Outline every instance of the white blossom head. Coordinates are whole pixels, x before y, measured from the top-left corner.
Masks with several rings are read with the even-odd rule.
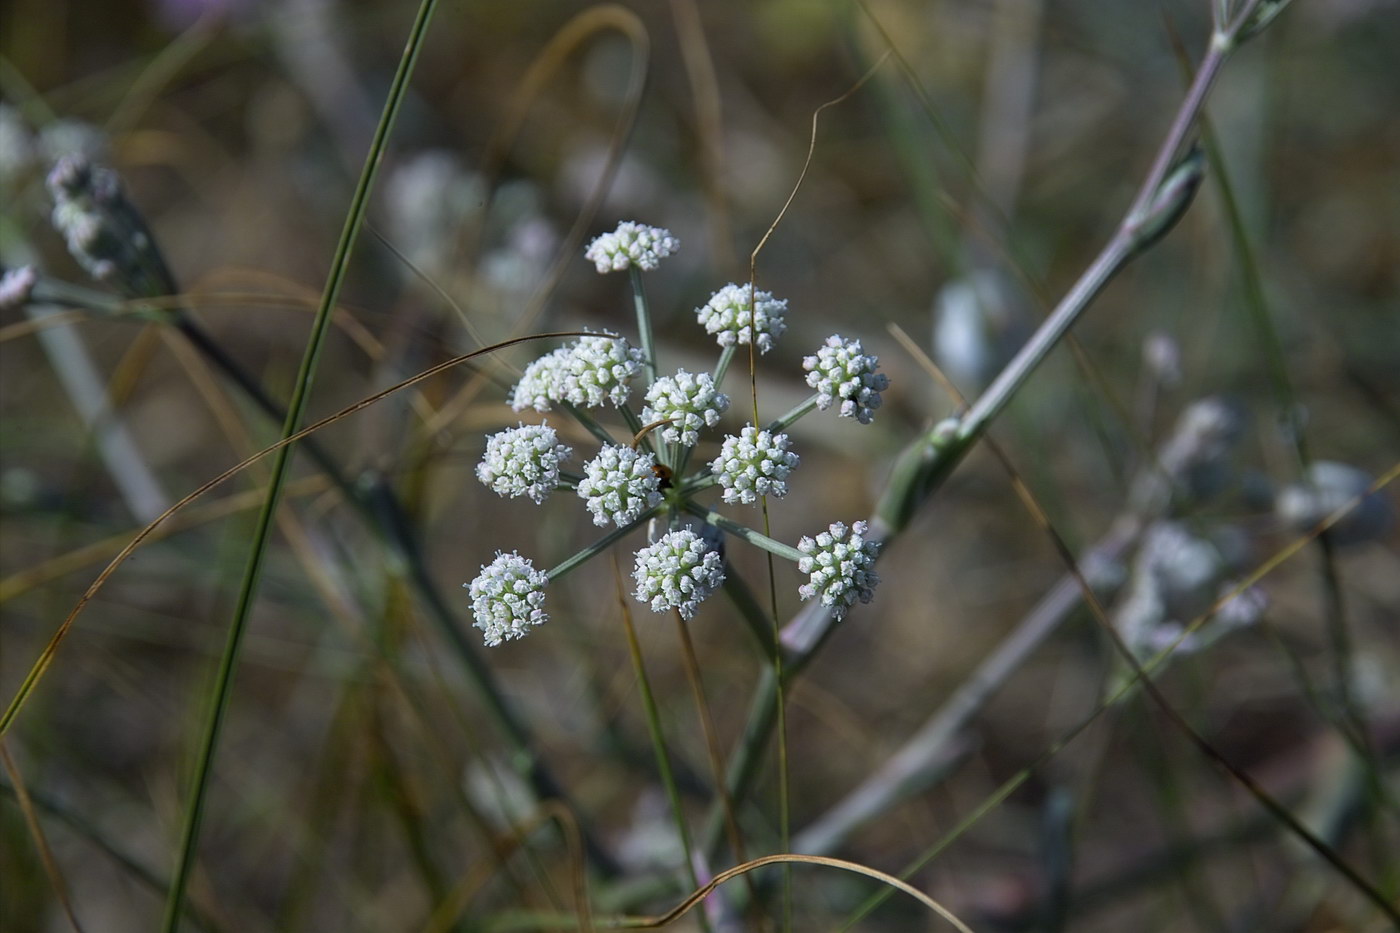
[[[756,345],[761,353],[767,353],[785,330],[786,299],[775,299],[771,293],[760,290],[754,293],[750,284],[738,285],[730,283],[717,292],[696,312],[698,320],[708,333],[715,336],[721,347],[750,344],[753,332],[757,333]],[[750,294],[754,294],[751,309]]]
[[[805,555],[799,563],[799,570],[809,575],[809,583],[799,588],[799,593],[803,599],[819,598],[822,605],[829,607],[837,620],[842,619],[849,608],[858,600],[863,603],[870,602],[879,579],[873,568],[880,543],[865,540],[868,529],[867,523],[858,521],[848,528],[843,522],[832,523],[827,530],[814,537],[803,536],[798,544],[798,550]]]
[[[596,525],[604,526],[610,521],[619,526],[635,521],[646,511],[661,501],[660,480],[655,470],[656,460],[652,454],[638,451],[630,447],[607,445],[583,467],[585,474],[577,489],[579,496],[585,500]]]
[[[829,336],[816,355],[804,357],[803,366],[808,372],[806,383],[819,392],[818,407],[824,411],[835,402],[840,401],[839,416],[856,418],[861,424],[868,424],[873,418],[873,411],[882,404],[880,392],[889,387],[888,377],[878,372],[878,357],[863,353],[860,340],[846,340],[838,335]]]
[[[19,308],[28,302],[38,279],[37,274],[32,266],[27,265],[16,268],[0,270],[0,306],[0,310],[6,311]]]
[[[766,430],[760,430],[751,424],[745,426],[739,436],[729,435],[724,438],[720,455],[711,463],[711,471],[723,489],[723,500],[727,503],[755,503],[760,496],[769,495],[782,498],[787,492],[786,477],[799,463],[798,455],[788,450],[789,437],[785,434],[774,434]]]
[[[679,443],[688,448],[698,443],[698,432],[700,428],[717,424],[722,413],[729,408],[729,397],[718,392],[712,376],[708,373],[692,374],[682,369],[673,376],[659,377],[646,392],[646,403],[641,416],[645,424],[666,420],[671,422],[658,429],[661,436],[667,443]]]
[[[542,412],[550,410],[553,403],[565,401],[582,408],[598,407],[607,401],[619,407],[625,403],[630,393],[630,381],[641,372],[643,355],[640,349],[632,346],[623,337],[601,334],[586,336],[535,361],[528,366],[511,394],[511,406],[517,411],[530,407]]]
[[[1394,511],[1389,501],[1378,491],[1371,491],[1373,478],[1364,471],[1344,463],[1322,460],[1311,463],[1300,481],[1280,489],[1275,502],[1275,513],[1293,532],[1307,533],[1341,509],[1351,507],[1349,511],[1328,528],[1327,536],[1335,545],[1346,546],[1383,539],[1394,525]]]
[[[506,430],[488,437],[485,455],[475,471],[479,480],[502,497],[515,497],[527,494],[538,505],[559,485],[559,465],[571,455],[571,448],[559,443],[556,432],[548,424],[532,425],[521,424],[516,428]]]
[[[633,576],[636,586],[635,596],[639,601],[648,602],[654,613],[676,608],[684,619],[690,619],[700,603],[722,584],[725,578],[722,556],[705,539],[688,528],[666,533],[654,543],[637,551]]]
[[[643,270],[654,270],[661,259],[679,250],[679,242],[667,229],[643,225],[633,222],[621,222],[613,232],[604,234],[594,239],[586,249],[585,258],[594,263],[599,274],[617,271],[624,271],[634,265]]]
[[[524,637],[532,628],[548,621],[548,616],[543,607],[545,596],[543,588],[548,582],[548,574],[535,569],[530,561],[514,551],[508,554],[499,552],[491,564],[483,565],[481,574],[468,585],[476,627],[482,629],[487,646],[495,646],[506,640]]]

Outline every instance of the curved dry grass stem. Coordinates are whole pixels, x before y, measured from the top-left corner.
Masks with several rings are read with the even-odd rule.
[[[264,458],[403,389],[410,387],[479,356],[532,340],[586,335],[579,330],[517,337],[446,360],[390,387],[373,394],[261,450],[211,479],[175,503],[140,531],[109,563],[88,588],[60,625],[28,672],[0,719],[0,737],[5,734],[52,662],[60,645],[81,613],[119,567],[169,519],[188,505]]]
[[[651,929],[663,927],[684,916],[716,888],[736,877],[769,865],[780,864],[806,864],[835,869],[869,877],[911,897],[942,918],[960,933],[973,933],[971,928],[940,903],[899,878],[859,863],[833,858],[788,853],[764,856],[731,868],[716,875],[709,883],[699,888],[673,909],[664,914],[650,917],[624,918],[615,924],[616,928],[629,929]]]

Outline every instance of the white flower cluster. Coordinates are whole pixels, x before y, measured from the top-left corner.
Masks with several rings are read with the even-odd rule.
[[[647,510],[660,502],[659,479],[655,471],[656,461],[653,455],[627,447],[609,445],[603,447],[597,456],[584,466],[585,476],[578,486],[578,495],[584,499],[596,525],[604,526],[610,521],[619,526],[635,521]]]
[[[744,427],[739,436],[729,435],[724,439],[720,455],[711,463],[711,470],[723,489],[723,500],[727,503],[749,504],[757,501],[760,496],[770,495],[781,498],[787,491],[786,477],[799,463],[798,455],[788,450],[789,437],[785,434],[774,434],[749,424]]]
[[[19,308],[28,302],[38,279],[37,274],[32,266],[27,265],[16,268],[5,269],[0,277],[0,310],[6,311]]]
[[[760,290],[753,294],[753,308],[750,308],[751,284],[738,285],[730,283],[714,294],[707,303],[696,311],[698,320],[708,333],[716,336],[718,344],[723,347],[750,344],[753,331],[758,334],[756,345],[761,353],[766,353],[773,347],[775,339],[786,330],[785,315],[788,302],[784,299],[775,299],[771,293]]]
[[[747,424],[737,434],[726,436],[706,475],[688,483],[671,473],[684,471],[690,455],[704,429],[716,427],[731,404],[712,373],[680,371],[657,377],[655,361],[617,335],[592,333],[534,360],[511,391],[510,404],[517,411],[567,406],[603,443],[574,486],[596,526],[624,529],[664,510],[672,523],[680,510],[703,511],[689,496],[717,484],[726,504],[751,505],[766,496],[785,497],[790,473],[800,464],[788,434]],[[802,599],[816,599],[840,620],[856,602],[870,602],[879,579],[873,568],[880,542],[868,540],[867,523],[834,523],[815,537],[802,537],[796,550],[716,516],[714,521],[760,547],[795,559],[808,581],[798,589]],[[687,620],[726,578],[721,542],[695,528],[670,531],[637,552],[633,573],[636,597],[657,612],[676,610]],[[501,497],[527,496],[539,505],[559,486],[573,486],[576,477],[561,470],[573,452],[548,424],[522,424],[490,436],[476,476]],[[489,646],[520,637],[545,620],[543,588],[550,579],[517,553],[500,553],[470,585],[473,612]],[[815,405],[824,410],[839,402],[839,414],[869,424],[889,383],[875,356],[864,353],[860,342],[835,335],[803,361],[807,384],[817,391]],[[695,310],[698,321],[723,349],[721,366],[729,366],[735,348],[746,345],[766,354],[785,331],[788,302],[748,285],[730,283]],[[678,240],[664,229],[626,221],[589,244],[585,255],[600,271],[649,270],[678,249]],[[654,452],[609,440],[609,430],[581,411],[611,402],[632,432],[655,431]],[[631,382],[645,370],[651,379],[639,416],[628,403]],[[620,530],[557,566],[563,575],[591,556]],[[812,408],[809,400],[778,423],[785,426]],[[651,330],[643,295],[638,292],[642,331]]]
[[[647,226],[633,222],[621,222],[613,232],[601,235],[592,241],[585,252],[585,258],[593,262],[599,274],[625,270],[634,265],[643,270],[653,270],[660,260],[679,250],[679,241],[665,228]]]
[[[728,396],[718,392],[712,376],[708,373],[692,374],[681,368],[675,376],[660,377],[652,384],[645,396],[647,404],[640,416],[644,424],[665,420],[671,421],[658,431],[665,441],[691,447],[698,443],[698,429],[717,424],[722,413],[728,409],[730,403]]]
[[[880,393],[890,385],[887,376],[877,373],[878,358],[872,355],[864,354],[859,340],[845,340],[836,334],[827,339],[816,355],[803,358],[803,367],[808,371],[807,384],[819,392],[818,407],[826,411],[837,399],[841,400],[840,416],[853,417],[863,424],[868,424],[873,418],[873,411],[882,404]]]
[[[559,443],[556,432],[548,424],[532,425],[521,424],[517,427],[489,436],[484,457],[477,467],[476,474],[480,481],[502,497],[528,496],[537,504],[541,503],[560,482],[559,466],[573,453],[570,447]]]
[[[534,568],[531,562],[515,552],[507,554],[499,552],[491,565],[483,565],[481,574],[468,585],[476,627],[483,629],[487,646],[495,646],[506,640],[523,637],[533,627],[549,621],[543,607],[545,596],[543,588],[548,582],[548,574]]]
[[[630,394],[630,382],[642,369],[642,350],[631,346],[624,338],[610,335],[589,335],[536,360],[528,366],[511,394],[511,407],[518,412],[529,407],[541,412],[550,410],[552,403],[564,401],[583,408],[597,407],[608,401],[618,407],[625,404]]]
[[[798,589],[803,600],[819,597],[822,604],[831,608],[838,621],[857,600],[863,603],[870,602],[879,578],[872,568],[879,549],[879,543],[864,540],[868,530],[867,522],[857,521],[849,529],[842,522],[833,523],[815,538],[803,536],[798,544],[798,550],[805,555],[799,563],[799,570],[810,575],[810,582]]]
[[[670,532],[637,553],[633,576],[636,586],[635,596],[639,601],[648,602],[654,613],[676,608],[684,619],[690,619],[701,602],[723,583],[725,577],[721,554],[709,546],[705,539],[688,528]]]

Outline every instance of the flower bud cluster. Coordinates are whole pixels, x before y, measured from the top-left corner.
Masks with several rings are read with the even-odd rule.
[[[585,476],[578,486],[578,495],[584,499],[596,525],[605,526],[610,522],[622,526],[636,520],[648,509],[658,504],[661,498],[655,458],[651,453],[639,452],[632,447],[604,446],[594,459],[585,464]]]
[[[521,426],[488,437],[486,453],[476,472],[481,482],[503,497],[529,496],[538,505],[559,485],[561,463],[572,454],[571,448],[559,443],[556,431],[546,424]]]
[[[120,179],[112,170],[90,162],[82,156],[66,156],[59,159],[48,176],[47,184],[55,205],[52,215],[52,224],[64,237],[71,254],[93,278],[119,287],[129,295],[151,297],[175,292],[174,283],[141,216],[125,197]]]
[[[848,528],[844,523],[836,522],[814,538],[805,536],[799,541],[798,548],[805,556],[799,563],[799,569],[810,576],[809,583],[799,588],[799,593],[803,599],[819,598],[821,604],[830,608],[837,619],[841,619],[855,602],[869,603],[880,577],[872,569],[879,550],[879,542],[867,541],[868,527],[866,522],[858,521]]]
[[[730,404],[728,396],[718,392],[712,376],[706,372],[694,376],[682,368],[676,375],[658,378],[646,393],[646,403],[640,419],[647,424],[662,421],[670,421],[658,430],[665,442],[691,447],[697,443],[699,428],[715,426]]]
[[[635,596],[639,601],[648,602],[654,613],[676,608],[684,619],[691,619],[700,603],[722,584],[725,578],[722,556],[704,539],[688,528],[667,533],[654,543],[637,551],[633,576],[636,586]]]
[[[483,566],[481,574],[468,585],[477,627],[483,630],[487,646],[495,646],[506,640],[523,637],[531,628],[548,622],[548,616],[543,607],[545,596],[542,588],[548,583],[548,574],[534,568],[532,563],[515,552],[509,554],[498,552],[493,563]]]
[[[696,310],[697,318],[708,334],[715,335],[720,347],[750,344],[757,332],[756,346],[762,354],[772,349],[774,342],[786,329],[785,316],[788,302],[784,299],[775,299],[771,293],[761,290],[754,292],[750,284],[738,285],[730,283],[714,294],[705,305]]]
[[[803,358],[803,367],[808,371],[807,384],[819,392],[818,407],[824,411],[840,400],[839,416],[854,418],[864,425],[873,420],[873,411],[883,403],[880,393],[890,385],[887,376],[876,372],[879,360],[874,356],[863,353],[860,340],[845,340],[837,334],[827,339],[816,355]]]
[[[711,463],[711,470],[723,489],[722,498],[727,503],[750,504],[767,495],[782,497],[787,493],[786,477],[799,463],[798,454],[788,451],[789,435],[760,430],[750,424],[745,426],[738,436],[730,435],[724,439],[720,455]]]
[[[642,351],[632,346],[622,337],[590,334],[529,364],[511,395],[511,407],[518,412],[530,407],[540,412],[549,411],[554,403],[566,402],[582,408],[595,408],[607,401],[618,407],[625,404],[630,394],[630,383],[642,370]]]
[[[599,274],[617,271],[624,271],[634,265],[643,270],[649,271],[656,268],[660,260],[679,250],[679,241],[665,228],[647,226],[633,222],[621,222],[613,232],[601,235],[592,241],[585,252],[585,258],[594,263]]]

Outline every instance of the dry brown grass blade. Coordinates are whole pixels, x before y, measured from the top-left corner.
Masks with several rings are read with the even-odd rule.
[[[651,917],[623,918],[615,927],[626,929],[649,929],[663,927],[683,916],[695,907],[713,890],[736,877],[766,866],[776,864],[808,864],[850,872],[874,879],[911,897],[946,921],[961,933],[974,933],[967,925],[937,901],[897,877],[859,863],[827,857],[796,854],[775,854],[754,859],[720,873],[667,913]]]
[[[0,760],[10,780],[16,800],[37,850],[44,870],[53,888],[55,896],[72,928],[78,933],[82,933],[83,928],[77,919],[69,895],[67,886],[48,843],[22,776],[4,741],[0,739]]]
[[[517,337],[446,360],[390,387],[373,394],[263,449],[208,481],[175,503],[138,533],[112,560],[88,588],[58,628],[34,663],[0,719],[0,737],[7,733],[18,713],[52,662],[58,648],[81,613],[115,571],[171,516],[253,464],[325,427],[374,404],[389,396],[475,358],[518,344],[538,339],[584,336],[584,332],[566,331]]]

